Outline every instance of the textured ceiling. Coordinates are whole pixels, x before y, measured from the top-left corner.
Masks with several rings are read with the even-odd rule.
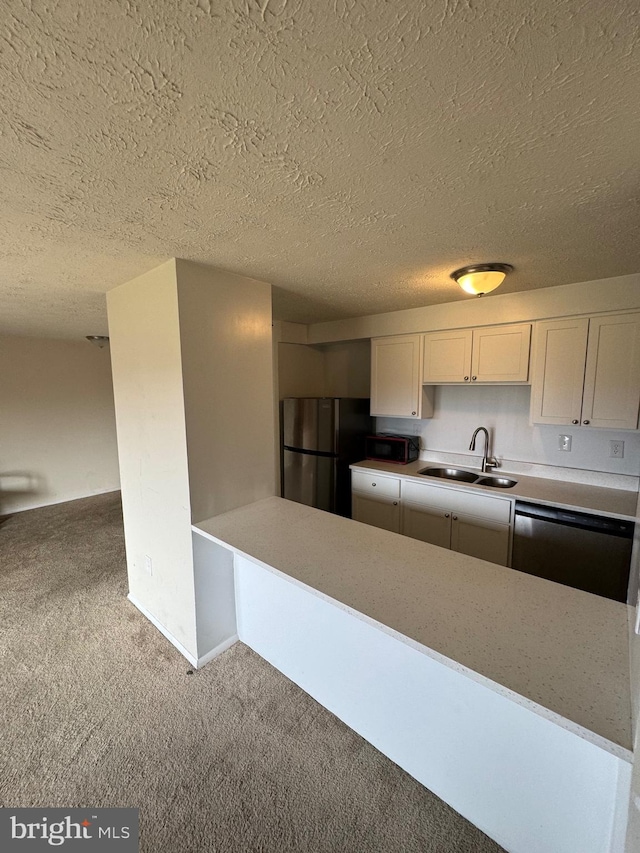
[[[499,260],[517,267],[499,293],[640,272],[638,225],[640,64],[638,0],[429,0],[102,0],[3,0],[0,29],[0,333],[66,336],[106,333],[105,291],[177,255],[273,282],[277,317],[303,322],[374,313],[466,298],[447,274],[464,263]]]

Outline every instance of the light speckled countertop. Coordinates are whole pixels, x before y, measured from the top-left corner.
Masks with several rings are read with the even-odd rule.
[[[631,760],[631,716],[629,674],[627,605],[577,590],[273,496],[194,525],[192,529],[280,573],[421,651],[625,760]]]
[[[384,473],[416,482],[471,491],[479,491],[501,497],[506,497],[569,509],[578,510],[635,521],[638,492],[562,481],[557,479],[538,478],[496,469],[484,475],[476,468],[419,460],[403,465],[367,460],[351,465],[351,469]],[[495,488],[440,479],[418,474],[418,471],[431,467],[456,467],[484,476],[508,477],[517,481],[516,486],[507,489]]]

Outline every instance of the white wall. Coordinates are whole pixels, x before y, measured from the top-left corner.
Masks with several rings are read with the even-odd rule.
[[[275,473],[273,461],[274,430],[271,304],[271,285],[179,259],[175,262],[177,270],[184,403],[192,521],[196,522],[275,494]]]
[[[178,309],[178,294],[175,264],[173,260],[109,292],[107,298],[112,357],[127,561],[130,595],[140,604],[195,657],[197,653],[195,621],[195,597],[192,558],[191,522]],[[153,561],[150,574],[144,558],[148,556]]]
[[[200,627],[196,602],[208,589],[206,577],[194,573],[191,523],[274,493],[274,429],[270,285],[176,259],[109,292],[108,302],[130,597],[194,661],[213,651],[206,646],[217,638],[217,625],[200,609]]]
[[[0,515],[119,489],[119,479],[110,355],[109,348],[99,349],[86,341],[77,341],[1,336],[0,341],[0,499]]]
[[[325,369],[324,354],[321,348],[294,343],[278,343],[278,386],[280,399],[291,397],[316,397],[325,396]]]
[[[324,368],[325,396],[340,397],[370,397],[370,373],[371,351],[370,344],[367,340],[337,343],[323,346]]]
[[[483,425],[492,433],[494,454],[503,459],[507,469],[509,460],[638,476],[640,472],[640,436],[639,432],[594,429],[572,426],[529,425],[530,386],[435,386],[434,418],[415,422],[407,419],[376,418],[376,430],[420,435],[425,456],[431,451],[466,454],[474,428]],[[625,443],[623,460],[609,457],[609,441],[620,438]],[[559,434],[569,434],[572,438],[572,450],[566,453],[558,449]],[[470,464],[476,464],[477,454],[471,454]],[[482,454],[482,440],[477,446]]]
[[[290,342],[279,342],[278,347],[278,382],[280,399],[287,397],[317,397],[321,396],[336,397],[368,397],[370,393],[370,345],[368,340],[345,342],[320,346],[314,346]]]

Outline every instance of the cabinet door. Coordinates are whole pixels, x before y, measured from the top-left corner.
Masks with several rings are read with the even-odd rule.
[[[582,424],[598,428],[636,429],[638,425],[638,415],[640,403],[640,312],[590,318],[582,413]]]
[[[535,328],[531,402],[531,422],[547,424],[577,424],[581,421],[582,400],[589,320],[584,318],[569,318],[562,320],[537,323]]]
[[[470,382],[471,372],[472,330],[451,330],[446,332],[426,333],[424,339],[423,383],[442,383],[452,384]]]
[[[459,516],[455,514],[452,516],[451,535],[451,549],[475,557],[504,566],[508,566],[510,533],[510,526],[487,521],[470,516]]]
[[[439,509],[429,509],[410,504],[403,504],[402,519],[402,534],[435,545],[446,548],[450,548],[451,520],[451,512]]]
[[[380,416],[418,418],[422,416],[421,404],[422,398],[421,376],[423,335],[416,334],[372,339],[371,382],[371,415]]]
[[[400,533],[400,502],[396,500],[381,501],[368,498],[356,492],[352,492],[352,518],[357,521],[394,532]]]
[[[527,383],[529,376],[529,361],[531,330],[531,324],[516,324],[507,326],[481,328],[473,330],[473,339],[471,369],[471,381],[481,383]]]

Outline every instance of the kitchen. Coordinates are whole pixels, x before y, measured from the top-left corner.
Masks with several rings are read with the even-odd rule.
[[[419,434],[428,447],[420,454],[423,460],[461,466],[477,472],[480,468],[481,456],[469,456],[467,443],[478,422],[486,423],[491,427],[504,424],[506,428],[510,426],[511,449],[508,457],[500,452],[498,444],[494,451],[501,459],[504,469],[522,482],[537,486],[537,490],[525,496],[542,501],[550,501],[555,493],[557,502],[567,505],[574,505],[582,499],[587,501],[586,509],[590,507],[588,501],[594,500],[594,496],[600,495],[600,504],[595,497],[595,504],[591,508],[603,513],[612,513],[619,512],[626,517],[635,518],[635,508],[637,497],[637,434],[629,430],[608,431],[601,430],[589,432],[582,445],[580,458],[575,468],[564,467],[558,464],[558,455],[568,452],[558,449],[555,456],[546,452],[546,442],[550,441],[551,431],[557,434],[557,426],[532,427],[528,423],[530,388],[523,386],[514,386],[499,388],[462,387],[451,389],[443,387],[439,391],[444,393],[445,401],[456,414],[456,418],[466,417],[466,421],[455,436],[455,440],[464,433],[464,438],[461,442],[463,450],[443,442],[442,447],[451,449],[431,448],[429,441],[429,430],[430,420],[422,421]],[[280,371],[280,375],[286,375],[289,389],[293,386],[292,380],[304,383],[304,376],[313,376],[316,383],[313,387],[311,382],[304,388],[298,384],[298,393],[303,394],[318,389],[323,381],[322,391],[326,394],[328,386],[335,393],[339,393],[346,386],[355,387],[359,381],[363,383],[365,376],[363,366],[370,343],[366,341],[320,345],[316,342],[307,350],[308,345],[299,342],[305,330],[290,328],[277,330],[281,338],[285,333],[291,343],[281,342],[279,348],[281,360],[283,355],[286,360],[295,354],[295,358]],[[605,609],[610,605],[602,604],[606,599],[590,596],[585,599],[580,595],[570,602],[563,597],[565,593],[571,595],[567,588],[549,585],[544,581],[538,583],[538,587],[528,588],[532,607],[535,613],[535,600],[542,590],[548,591],[555,590],[555,604],[549,600],[544,608],[546,620],[539,612],[535,617],[538,628],[534,627],[531,614],[520,612],[521,628],[527,634],[526,624],[529,628],[533,639],[533,647],[527,652],[522,653],[523,658],[536,655],[535,649],[539,654],[545,643],[545,636],[548,642],[552,637],[556,643],[556,650],[564,650],[554,665],[562,674],[554,684],[554,696],[567,695],[576,687],[566,687],[572,680],[570,674],[572,668],[569,664],[572,658],[570,651],[574,646],[576,638],[581,635],[578,624],[587,625],[602,621],[602,613],[586,615],[575,624],[567,620],[566,615],[570,610],[576,615],[575,607],[586,601],[595,602],[598,610],[600,605]],[[348,603],[348,598],[344,590],[342,596],[334,589],[330,589],[331,565],[331,559],[326,561],[324,572],[325,579],[320,583],[317,573],[314,579],[299,573],[303,570],[289,556],[268,541],[258,543],[249,531],[255,528],[265,531],[265,519],[259,519],[257,515],[250,520],[248,515],[244,515],[241,509],[217,518],[194,525],[194,529],[204,535],[209,536],[219,543],[227,542],[240,560],[244,560],[247,556],[257,558],[262,566],[270,566],[278,568],[291,578],[296,577],[308,586],[315,587],[321,593],[328,594],[330,598]],[[634,276],[626,280],[610,281],[605,292],[601,282],[596,282],[564,288],[556,288],[545,294],[546,299],[538,293],[536,306],[531,307],[531,299],[523,310],[529,311],[529,318],[534,321],[539,320],[543,322],[550,317],[572,317],[576,315],[574,297],[578,289],[583,299],[584,311],[594,317],[612,309],[623,313],[625,309],[638,308]],[[573,661],[573,668],[579,670],[585,666],[585,659],[600,660],[602,665],[598,665],[600,674],[606,671],[619,673],[606,689],[602,684],[602,695],[612,698],[622,703],[615,715],[628,703],[628,692],[625,699],[625,689],[620,693],[620,678],[626,682],[628,665],[623,662],[626,643],[626,608],[622,605],[614,605],[615,619],[618,627],[614,630],[617,640],[612,636],[606,640],[603,634],[594,634],[591,628],[587,628],[587,635],[582,634],[578,656]],[[403,312],[404,316],[388,315],[384,317],[362,318],[351,322],[351,328],[361,334],[364,330],[368,331],[374,327],[374,340],[376,327],[382,331],[396,331],[398,325],[404,326],[399,330],[405,333],[416,334],[415,327],[431,328],[427,310],[423,312],[415,312],[412,317],[407,317],[407,312]],[[564,839],[561,845],[559,838],[555,836],[556,849],[579,850],[594,849],[618,849],[614,846],[598,846],[620,843],[614,839],[603,840],[602,827],[585,821],[585,813],[580,811],[581,819],[591,838],[589,843],[581,836],[581,841],[577,841],[576,824],[572,824],[571,840]],[[259,636],[254,639],[254,648],[262,649],[262,653],[278,667],[295,679],[296,664],[282,660],[287,654],[281,649],[274,652],[268,641],[264,646],[265,638]],[[517,314],[517,297],[506,295],[489,300],[473,303],[473,308],[479,307],[480,313],[485,310],[499,310],[503,322],[510,308]],[[399,469],[388,464],[365,462],[355,467],[354,474],[358,475],[377,468],[377,475],[381,474],[391,482],[397,482],[398,476],[404,482],[417,479],[409,473],[392,477],[388,476],[392,471],[396,473]],[[485,608],[484,619],[479,620],[466,611],[464,620],[471,635],[483,635],[487,612]],[[621,460],[608,456],[610,440],[625,441],[625,453],[628,446],[631,451],[631,456]],[[495,609],[496,601],[488,602],[482,595],[482,588],[476,588],[475,595],[494,615],[493,623],[496,627],[505,618]],[[395,573],[398,569],[397,561],[402,560],[409,566],[412,560],[404,554],[404,550],[398,542],[396,546],[395,562],[391,556],[387,571]],[[264,600],[275,606],[282,601],[283,592],[269,594],[267,590],[260,586],[259,578],[254,577],[253,582],[263,590]],[[538,447],[538,455],[518,459],[513,449],[518,447],[519,440],[523,446]],[[498,831],[486,823],[486,814],[476,816],[477,823],[499,840],[505,840],[500,834],[504,827]],[[391,625],[390,621],[381,617],[381,610],[367,611],[366,606],[353,606],[356,612],[365,613],[369,612],[374,620]],[[341,370],[335,374],[338,383],[342,388],[335,385],[331,388],[331,371],[325,371],[326,365],[337,361],[341,366]],[[385,428],[400,428],[407,432],[406,424],[410,421],[403,419],[383,422]],[[494,644],[490,644],[487,660],[491,660],[491,666],[495,666],[501,655]],[[509,646],[515,648],[521,645],[520,631],[512,626]],[[329,338],[332,331],[325,328],[320,331],[313,329],[306,330],[307,340],[310,336],[316,340],[323,334]],[[290,519],[290,526],[297,526],[299,536],[303,535],[304,525],[311,522],[302,516],[296,520]],[[608,659],[599,657],[598,650],[598,643],[613,643],[609,647],[612,653]],[[527,846],[527,842],[517,842],[511,837],[512,848],[507,842],[507,849],[545,849],[544,845],[539,848]],[[247,585],[242,583],[241,574],[236,576],[239,590],[243,590],[243,594],[248,601],[251,597]],[[572,439],[581,444],[577,439],[582,434],[587,432],[586,425],[577,428],[573,424]],[[527,437],[522,441],[522,433],[526,431],[530,434],[536,432],[543,435],[545,440],[538,442]],[[322,688],[317,686],[306,688],[322,702],[324,694]],[[465,303],[458,311],[465,314],[464,320],[474,322],[469,313],[469,303]],[[592,767],[590,771],[596,779],[611,772],[599,768]],[[404,626],[397,624],[396,629],[405,637],[417,636]],[[589,811],[592,816],[600,810],[587,796],[582,805],[590,803]],[[520,829],[525,826],[530,825],[517,807],[514,813],[518,815]],[[565,815],[573,813],[575,818],[574,805],[562,800]],[[432,588],[428,595],[425,590],[422,595],[417,596],[418,600],[425,602],[434,596]],[[279,611],[279,625],[288,625],[286,612]],[[371,533],[370,538],[378,548],[384,548],[384,540],[376,541],[376,534]],[[278,529],[277,520],[271,516],[270,526],[275,537]],[[425,784],[438,791],[438,780],[429,779]],[[546,694],[546,699],[541,702],[546,707],[551,707],[555,700],[550,699],[550,694]],[[309,530],[309,540],[319,542],[318,532]],[[397,756],[391,746],[388,753],[403,766],[408,767]],[[598,680],[595,668],[587,678],[587,682],[592,685],[594,679]],[[347,321],[334,330],[340,335],[345,334]],[[550,782],[547,770],[546,775],[538,768],[541,778],[546,780],[544,784],[548,787]],[[492,679],[504,685],[516,674],[506,678],[503,673],[502,680],[498,678]],[[454,325],[455,320],[448,311],[444,323]],[[477,673],[484,671],[482,665],[476,663],[472,670]],[[532,697],[531,686],[523,692],[530,702]],[[434,397],[434,416],[438,411],[438,393]],[[452,614],[452,623],[457,624],[460,618],[459,614]],[[616,785],[622,784],[623,789],[626,783],[619,781],[615,772],[613,778]],[[326,702],[328,707],[332,707],[332,702],[336,699],[330,695]],[[347,540],[350,536],[346,531],[342,534],[345,547]],[[495,592],[495,577],[490,582],[487,576],[487,581]],[[612,715],[612,707],[604,711],[604,717]],[[513,573],[511,580],[517,576],[521,579],[525,577],[522,573]],[[452,590],[443,596],[445,601],[452,596]],[[464,806],[454,799],[458,807],[464,812]],[[378,747],[385,751],[384,743],[377,742]],[[345,369],[348,362],[354,366],[352,370]],[[482,394],[489,394],[488,401],[483,401]],[[326,537],[333,532],[329,527],[325,532]],[[472,588],[468,580],[462,588]],[[315,368],[315,371],[306,371],[310,364]],[[368,721],[363,724],[365,731],[371,723]],[[457,487],[448,484],[450,493]],[[309,615],[307,626],[312,625],[313,621]],[[562,636],[563,623],[568,633]],[[546,677],[545,671],[541,670],[543,683]],[[516,316],[519,322],[527,318],[522,316]],[[302,605],[299,600],[296,605],[298,612]],[[407,330],[406,326],[414,323],[414,328]],[[587,725],[587,729],[591,730],[593,719]],[[555,789],[555,796],[561,799],[560,793]],[[294,360],[299,374],[295,376]],[[432,637],[432,648],[438,648]],[[621,720],[626,716],[626,711],[622,710]],[[535,739],[543,753],[546,750]],[[408,602],[404,599],[403,607],[409,607]],[[472,403],[468,410],[466,406],[471,398]],[[618,500],[619,504],[612,504],[611,499]],[[369,560],[375,562],[372,551]],[[575,717],[575,707],[569,716]],[[300,638],[301,643],[305,649],[304,638]],[[452,425],[452,420],[449,416],[447,424]],[[424,466],[424,461],[413,464]],[[237,529],[238,525],[244,527],[243,531]],[[546,497],[544,491],[545,487],[549,490]],[[340,535],[337,527],[334,536]],[[509,607],[515,606],[513,598]],[[445,430],[447,418],[443,418]],[[504,497],[492,499],[504,501]],[[253,608],[254,615],[257,610],[254,603]],[[567,786],[571,788],[571,784],[565,779]],[[451,306],[454,314],[457,307]],[[342,718],[349,717],[346,711]],[[609,435],[615,435],[615,439],[610,439]],[[502,575],[502,582],[506,582],[506,578]],[[451,656],[460,661],[461,657]],[[570,500],[566,495],[574,495]],[[559,772],[556,764],[554,772]],[[550,844],[551,835],[546,841]],[[487,406],[492,408],[483,408],[483,403]],[[616,833],[622,831],[618,826]],[[483,756],[488,762],[490,757]],[[258,504],[254,512],[258,513]],[[516,672],[520,669],[516,663]],[[415,425],[420,420],[415,418]],[[268,512],[266,505],[263,512]],[[275,657],[270,658],[270,651]],[[358,730],[357,722],[353,725]],[[367,547],[363,541],[362,548]],[[569,637],[573,637],[571,641],[567,642]],[[393,597],[389,590],[389,598]],[[417,770],[417,778],[421,778]],[[346,656],[343,648],[341,653]],[[340,711],[334,710],[340,716]],[[564,611],[565,617],[560,616]],[[245,630],[249,630],[246,623]],[[297,682],[303,683],[304,679]]]
[[[460,322],[460,330],[406,334],[375,337],[373,341],[373,386],[368,385],[369,341],[342,345],[344,350],[351,346],[351,388],[358,388],[356,395],[367,396],[371,386],[371,412],[376,415],[375,432],[412,435],[420,440],[420,461],[403,470],[415,475],[428,462],[478,469],[483,459],[469,450],[469,440],[479,424],[489,428],[491,444],[488,454],[499,457],[494,474],[521,478],[514,495],[531,499],[522,489],[527,478],[572,482],[635,492],[639,470],[637,421],[638,353],[636,318],[622,314],[620,326],[610,317],[605,325],[594,317],[608,301],[593,305],[592,340],[609,335],[610,369],[603,371],[607,355],[602,344],[599,357],[594,345],[590,345],[591,372],[598,361],[601,373],[598,388],[581,418],[588,319],[572,320],[576,313],[570,287],[550,289],[567,298],[564,305],[555,304],[550,290],[538,295],[538,305],[527,309],[535,331],[530,370],[529,351],[531,323],[504,324],[509,311],[518,319],[528,319],[517,296],[504,296],[485,301],[484,306],[498,306],[504,323],[475,329],[479,347],[503,346],[506,338],[508,368],[519,364],[519,375],[481,376],[474,385],[461,364],[458,375],[433,374],[433,346],[446,353],[445,364],[452,364],[451,342],[465,346],[464,336],[471,338],[470,318],[453,309],[442,319],[433,321],[428,310],[414,320],[414,328],[432,329]],[[349,365],[343,358],[340,388],[304,379],[309,363],[299,344],[280,344],[281,373],[288,375],[280,396],[312,396],[316,393],[348,397]],[[388,518],[382,518],[381,496],[372,504],[360,490],[356,499],[358,520],[367,521],[365,506],[380,516],[373,524],[400,531],[400,510],[397,502],[388,501]],[[549,335],[564,335],[566,342],[545,368],[542,363]],[[301,365],[300,382],[290,382],[288,363]],[[623,515],[632,519],[635,510],[630,499]],[[403,473],[402,466],[389,465],[385,473]],[[393,315],[388,315],[386,328],[377,320],[381,332],[391,328]],[[618,395],[623,412],[616,414],[614,396]],[[593,418],[594,404],[606,420]],[[375,376],[385,374],[387,383],[383,388]],[[576,339],[575,322],[579,322],[581,339]],[[585,298],[587,288],[581,284],[579,298]],[[597,510],[584,499],[581,508]],[[534,495],[543,502],[546,495],[538,490]],[[599,500],[600,510],[607,512],[606,501]],[[324,358],[331,354],[331,344],[325,346]],[[567,508],[572,500],[557,498]],[[544,319],[566,315],[567,320]],[[468,307],[482,307],[478,300]],[[572,286],[578,302],[578,286]],[[506,559],[498,557],[493,561],[506,563]],[[492,334],[482,336],[482,328]]]

